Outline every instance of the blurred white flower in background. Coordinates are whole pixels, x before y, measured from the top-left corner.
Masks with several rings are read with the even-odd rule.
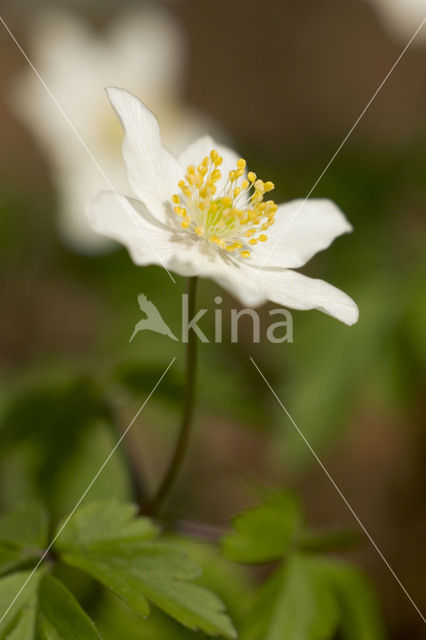
[[[139,95],[160,118],[166,146],[173,152],[178,152],[207,128],[211,130],[211,123],[183,104],[183,92],[185,56],[183,35],[173,17],[165,9],[146,7],[124,15],[105,32],[97,34],[84,21],[63,11],[48,11],[36,20],[28,52],[30,59],[117,191],[127,190],[121,155],[121,128],[105,94],[104,87],[112,85],[125,86]],[[12,88],[12,102],[14,110],[29,128],[47,154],[58,195],[58,222],[60,235],[68,246],[79,252],[93,253],[108,249],[113,243],[90,230],[85,209],[86,201],[95,192],[108,187],[104,178],[32,70],[28,69],[22,73]]]
[[[376,9],[383,22],[386,27],[396,38],[405,42],[409,40],[426,16],[426,0],[370,0]],[[413,44],[426,44],[426,24],[420,31],[416,37]]]

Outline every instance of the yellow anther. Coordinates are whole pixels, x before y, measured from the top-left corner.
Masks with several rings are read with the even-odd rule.
[[[268,239],[264,232],[274,223],[274,217],[278,207],[273,200],[264,201],[265,194],[274,188],[273,182],[260,180],[253,171],[244,176],[247,162],[242,158],[237,160],[235,168],[228,172],[228,182],[218,187],[218,182],[223,176],[218,168],[223,160],[218,151],[213,149],[208,156],[204,157],[198,165],[188,165],[184,180],[179,181],[180,192],[171,196],[171,201],[177,215],[181,217],[181,227],[199,237],[204,237],[220,248],[229,252],[239,250],[241,258],[248,258],[251,252],[249,248]],[[248,195],[246,203],[240,197],[244,192]],[[244,237],[246,241],[239,241]]]

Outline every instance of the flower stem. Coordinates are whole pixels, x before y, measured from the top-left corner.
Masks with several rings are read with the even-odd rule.
[[[161,507],[171,490],[179,473],[187,451],[191,432],[195,393],[196,361],[196,336],[194,331],[190,331],[188,335],[188,340],[186,350],[186,369],[183,411],[179,435],[175,447],[169,466],[157,492],[145,508],[145,513],[151,515],[155,515]],[[195,310],[196,293],[197,283],[197,276],[188,278],[187,284],[188,304],[188,311],[189,317],[193,317]]]

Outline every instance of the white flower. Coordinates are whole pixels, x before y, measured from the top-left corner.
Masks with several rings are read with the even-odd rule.
[[[120,150],[121,132],[114,113],[104,96],[104,87],[113,84],[125,86],[142,96],[146,103],[159,114],[168,148],[177,152],[206,129],[206,120],[183,106],[181,98],[185,57],[182,34],[171,14],[159,8],[150,7],[127,14],[101,35],[94,34],[84,22],[69,14],[50,10],[40,16],[34,27],[30,57],[42,77],[116,190],[124,190],[126,186]],[[113,243],[90,230],[84,206],[93,193],[109,186],[95,164],[83,148],[67,122],[32,70],[27,69],[12,88],[13,107],[37,138],[49,159],[59,199],[59,229],[65,242],[77,251],[90,252],[102,250]]]
[[[407,42],[414,33],[426,16],[426,5],[425,0],[370,0],[376,9],[386,26],[397,39]],[[419,32],[414,41],[413,45],[426,43],[426,29],[424,26]]]
[[[200,275],[211,278],[233,294],[245,305],[256,306],[268,300],[295,309],[319,309],[350,325],[358,320],[358,307],[346,294],[324,281],[313,279],[292,270],[303,265],[318,251],[327,248],[336,237],[352,230],[350,223],[332,202],[325,200],[295,201],[278,206],[265,195],[275,187],[272,183],[260,180],[251,172],[246,173],[246,163],[232,151],[215,143],[210,137],[202,137],[189,146],[176,158],[162,146],[158,122],[152,113],[133,95],[122,89],[112,88],[106,91],[126,133],[122,149],[130,185],[137,198],[133,199],[103,191],[88,207],[89,219],[95,230],[124,244],[128,249],[134,262],[139,265],[160,264],[181,275],[188,276]]]

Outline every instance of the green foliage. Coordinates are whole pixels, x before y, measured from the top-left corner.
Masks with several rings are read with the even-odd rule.
[[[76,640],[99,640],[100,636],[91,620],[84,612],[74,597],[63,584],[47,573],[40,571],[33,576],[29,573],[19,573],[0,579],[0,607],[2,612],[6,612],[16,596],[16,601],[0,624],[0,639],[5,640]]]
[[[331,640],[338,630],[344,640],[383,640],[384,634],[376,602],[371,587],[361,573],[346,564],[322,557],[316,551],[334,547],[339,542],[348,540],[347,532],[340,536],[335,532],[318,534],[304,530],[302,517],[295,499],[288,492],[267,498],[263,504],[245,511],[234,519],[235,531],[223,538],[222,551],[228,558],[244,563],[277,562],[277,568],[259,590],[247,612],[242,628],[241,639],[247,640]],[[308,548],[316,553],[308,553]]]
[[[282,493],[273,496],[261,505],[247,510],[236,517],[233,522],[234,531],[225,537],[222,543],[223,553],[228,559],[238,562],[251,564],[268,562],[282,558],[288,551],[293,543],[293,539],[300,525],[301,517],[299,506],[294,494]]]
[[[325,585],[320,569],[313,558],[295,555],[289,559],[286,565],[277,571],[262,587],[248,615],[241,635],[244,640],[305,640],[326,640],[332,638],[338,624],[337,604],[330,591]]]
[[[36,611],[35,601],[42,572],[36,573],[30,580],[31,572],[19,572],[0,579],[0,608],[2,620],[0,623],[0,640],[32,640],[34,636],[35,615]],[[20,591],[19,597],[16,597]]]
[[[92,502],[79,509],[69,521],[61,533],[57,544],[57,548],[70,550],[74,548],[83,549],[94,544],[108,541],[123,542],[128,542],[140,540],[150,540],[157,536],[158,530],[149,518],[136,518],[137,512],[136,505],[115,502],[111,500],[103,502]]]
[[[198,581],[203,586],[213,590],[223,601],[237,627],[242,623],[245,615],[246,603],[252,598],[254,590],[251,577],[248,568],[239,566],[223,557],[217,545],[197,541],[192,538],[173,537],[174,542],[204,570]]]
[[[49,640],[76,640],[98,640],[100,637],[93,623],[81,608],[77,601],[61,582],[49,575],[44,575],[41,580],[38,592],[38,630],[42,639]]]
[[[64,384],[55,384],[23,390],[10,399],[3,411],[0,424],[1,452],[3,456],[18,448],[31,450],[33,465],[32,473],[37,492],[45,502],[50,505],[52,492],[65,464],[76,449],[80,446],[89,426],[104,414],[98,391],[95,384],[86,378],[79,378]]]
[[[0,542],[4,542],[16,545],[22,547],[41,549],[46,542],[47,537],[48,521],[47,513],[37,505],[20,505],[13,511],[0,517]]]
[[[343,637],[347,640],[383,640],[386,635],[380,615],[375,593],[367,579],[361,572],[350,566],[337,561],[333,562],[323,563],[323,570],[327,573],[325,581],[330,583],[338,602]]]
[[[210,635],[220,634],[228,638],[236,637],[233,626],[224,609],[222,602],[212,592],[191,582],[200,576],[200,569],[178,547],[153,539],[156,531],[146,519],[132,519],[134,512],[132,506],[115,503],[95,503],[84,506],[58,540],[58,547],[63,561],[87,573],[110,589],[132,609],[144,617],[150,613],[149,601],[190,629],[199,629]]]
[[[36,561],[41,555],[47,539],[47,533],[48,523],[47,514],[39,507],[35,505],[20,505],[12,512],[4,516],[0,517],[0,575],[4,574],[10,571]]]
[[[58,537],[54,552],[64,563],[81,570],[108,588],[140,616],[146,617],[150,612],[150,602],[190,630],[200,630],[209,635],[220,635],[227,638],[237,637],[234,628],[221,600],[206,587],[192,582],[202,574],[200,567],[188,557],[181,545],[172,541],[164,542],[159,539],[159,531],[148,518],[137,517],[135,505],[110,501],[88,503],[75,513]],[[0,579],[0,611],[6,611],[15,596],[19,596],[0,627],[0,639],[33,640],[91,640],[100,637],[93,624],[64,584],[44,570],[50,565],[44,565],[34,575],[24,572],[12,574]],[[21,507],[0,519],[0,539],[4,562],[3,571],[12,571],[32,558],[34,566],[47,544],[47,521],[44,512],[36,506]]]

